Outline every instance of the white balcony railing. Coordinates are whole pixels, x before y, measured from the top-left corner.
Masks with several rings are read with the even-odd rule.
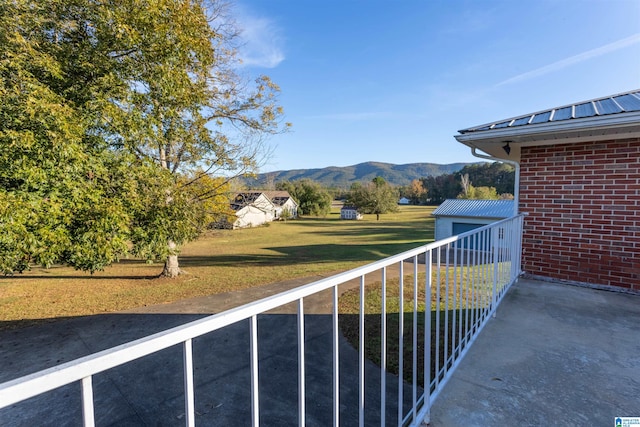
[[[73,383],[80,383],[83,424],[87,426],[95,425],[94,400],[93,379],[95,375],[176,345],[182,346],[183,361],[184,425],[193,426],[198,420],[194,402],[197,394],[194,378],[194,339],[242,321],[249,323],[248,347],[250,379],[245,390],[250,396],[250,424],[260,426],[261,408],[260,382],[268,380],[260,376],[261,350],[258,334],[258,317],[269,311],[290,303],[296,304],[298,379],[295,389],[287,392],[298,396],[295,402],[298,424],[304,426],[308,411],[315,410],[307,403],[320,397],[307,393],[309,376],[304,373],[309,367],[305,319],[305,298],[324,291],[329,293],[331,342],[330,378],[333,425],[354,424],[345,420],[356,420],[360,426],[372,424],[366,413],[375,412],[380,424],[417,425],[428,420],[431,405],[507,290],[521,273],[520,255],[523,217],[520,215],[456,236],[417,248],[356,269],[300,287],[51,368],[0,384],[0,411],[9,410],[27,399]],[[341,313],[339,298],[354,280],[356,292],[342,295],[360,300],[357,317],[357,381],[346,385],[340,359],[348,356],[340,348],[341,335],[340,322],[347,314]],[[379,399],[365,399],[365,385],[372,383],[367,376],[371,371],[365,369],[366,359],[375,359],[379,365]],[[357,413],[344,413],[347,406],[341,403],[347,393],[357,394]],[[369,334],[373,327],[380,335],[376,341]],[[396,377],[389,375],[392,365],[395,372],[403,373]],[[379,342],[379,347],[371,348],[372,341]],[[398,386],[387,384],[393,377]],[[378,294],[376,305],[370,302]]]

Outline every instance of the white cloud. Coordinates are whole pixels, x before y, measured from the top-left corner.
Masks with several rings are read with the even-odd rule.
[[[501,86],[522,81],[527,80],[560,70],[575,64],[600,56],[613,52],[640,42],[640,32],[631,36],[606,45],[601,47],[590,50],[564,59],[543,67],[527,72],[521,74],[503,81],[494,86]]]
[[[281,35],[282,32],[275,22],[267,18],[251,16],[246,10],[238,10],[237,22],[241,31],[240,37],[241,41],[239,52],[243,65],[248,66],[254,66],[268,68],[274,68],[280,64],[285,58],[283,50],[283,39]]]

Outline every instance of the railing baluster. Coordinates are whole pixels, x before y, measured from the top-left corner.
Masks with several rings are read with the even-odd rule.
[[[463,298],[464,281],[463,280],[464,254],[465,246],[463,245],[459,248],[460,254],[460,259],[458,264],[456,268],[456,273],[459,277],[458,281],[459,297],[458,309],[457,313],[458,317],[458,338],[457,342],[459,347],[458,356],[462,348],[462,333],[463,317],[465,305]]]
[[[471,334],[475,333],[477,302],[476,276],[478,264],[477,259],[478,249],[476,244],[470,254],[470,264],[469,273],[470,277],[471,297],[470,317],[471,329]]]
[[[404,283],[404,264],[402,260],[399,263],[399,329],[398,372],[398,424],[400,427],[403,423],[403,386],[404,352],[403,348],[404,324],[404,291],[403,287]]]
[[[299,409],[299,424],[301,427],[305,425],[305,349],[305,333],[304,310],[304,301],[302,297],[298,301],[298,377],[299,397],[299,401],[298,405]]]
[[[381,281],[382,281],[381,290],[382,295],[381,298],[381,365],[380,369],[381,381],[381,406],[380,411],[381,415],[380,420],[381,426],[384,427],[386,423],[386,379],[387,357],[387,290],[386,267],[383,267]]]
[[[483,251],[482,256],[482,277],[483,295],[481,315],[481,320],[484,321],[485,316],[486,318],[489,302],[488,283],[489,279],[488,274],[488,248],[487,235],[486,230],[481,233]]]
[[[472,297],[472,278],[471,274],[472,264],[472,249],[470,243],[466,249],[466,259],[467,263],[465,273],[466,281],[466,291],[465,304],[466,308],[465,313],[465,346],[467,345],[471,332],[472,326],[470,322],[471,315],[471,311],[473,306]]]
[[[250,349],[251,371],[251,383],[252,427],[259,427],[259,392],[258,369],[258,350],[257,327],[257,314],[250,317]]]
[[[414,281],[413,294],[413,347],[412,384],[413,420],[415,423],[417,410],[417,378],[418,370],[417,366],[418,346],[418,272],[418,256],[416,255],[413,260],[414,271],[413,276]]]
[[[453,299],[451,311],[452,318],[451,333],[451,355],[452,359],[455,359],[456,351],[456,338],[457,332],[456,325],[458,304],[457,299],[457,282],[458,276],[457,272],[458,266],[458,241],[456,240],[453,244],[453,259],[452,274],[453,278],[452,283]]]
[[[476,310],[474,324],[480,319],[481,315],[481,308],[482,304],[481,300],[483,291],[482,282],[483,284],[482,275],[482,254],[483,250],[482,243],[482,233],[478,233],[477,238],[477,247],[475,248],[474,261],[474,269],[473,273],[474,287],[476,294],[475,298]]]
[[[499,252],[496,248],[497,242],[496,244],[497,236],[492,236],[492,243],[491,248],[493,268],[493,296],[491,304],[491,312],[493,313],[493,317],[496,317],[496,306],[498,303],[498,281],[499,273],[498,269],[499,265],[498,260]],[[496,234],[494,229],[492,229],[493,233],[491,234]]]
[[[445,314],[444,323],[444,349],[443,347],[444,355],[443,360],[444,366],[443,366],[445,376],[448,370],[449,348],[450,339],[449,337],[450,333],[449,326],[449,294],[450,272],[450,257],[451,245],[448,243],[445,258],[445,301],[444,316]]]
[[[511,266],[510,273],[510,281],[513,281],[517,276],[516,262],[514,258],[516,255],[517,238],[516,237],[516,221],[511,222],[509,241],[509,252],[510,268]]]
[[[360,298],[359,321],[359,387],[358,391],[359,399],[359,423],[360,427],[364,427],[365,386],[365,328],[365,277],[363,274],[360,278]]]
[[[436,332],[435,369],[435,383],[437,389],[440,381],[440,321],[441,303],[440,299],[441,297],[440,293],[441,289],[441,248],[438,248],[437,257],[436,282],[436,312],[435,317],[436,321],[435,334]]]
[[[429,423],[429,409],[431,405],[431,383],[432,379],[431,374],[431,368],[432,364],[431,351],[432,333],[431,335],[432,289],[433,280],[432,275],[432,250],[427,250],[425,254],[425,267],[426,271],[425,292],[425,319],[424,340],[423,351],[425,352],[424,359],[423,385],[425,397],[424,400],[424,407],[427,409],[425,422]]]
[[[183,344],[184,377],[185,409],[185,423],[187,427],[195,427],[195,401],[194,388],[193,365],[192,339],[186,339]]]
[[[338,302],[339,292],[338,285],[332,287],[333,293],[332,292],[333,300],[333,311],[332,315],[333,327],[332,335],[333,345],[333,426],[338,427],[340,423],[339,414],[340,416],[339,390],[340,386],[339,369],[339,339],[340,335],[339,322],[339,306]]]
[[[88,376],[83,378],[81,382],[82,394],[82,403],[83,421],[84,427],[92,427],[95,425],[94,410],[93,392],[92,381],[92,376]]]

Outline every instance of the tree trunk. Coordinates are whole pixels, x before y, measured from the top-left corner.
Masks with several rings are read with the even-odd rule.
[[[171,252],[171,254],[167,256],[161,276],[170,278],[174,278],[183,273],[179,266],[178,257],[176,251],[176,245],[174,241],[169,241],[168,246]]]

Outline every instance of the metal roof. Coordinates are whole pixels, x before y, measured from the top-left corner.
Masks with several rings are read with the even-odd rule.
[[[506,128],[513,128],[544,123],[552,123],[577,119],[594,117],[640,111],[640,89],[636,89],[631,91],[596,99],[585,101],[512,118],[457,131],[461,134],[465,134]]]
[[[514,210],[514,200],[485,200],[463,199],[447,199],[437,208],[432,212],[432,216],[461,217],[494,218],[507,218],[513,216]]]
[[[274,205],[279,206],[283,206],[287,201],[291,199],[297,205],[295,201],[287,191],[265,191],[262,193],[269,198]]]

